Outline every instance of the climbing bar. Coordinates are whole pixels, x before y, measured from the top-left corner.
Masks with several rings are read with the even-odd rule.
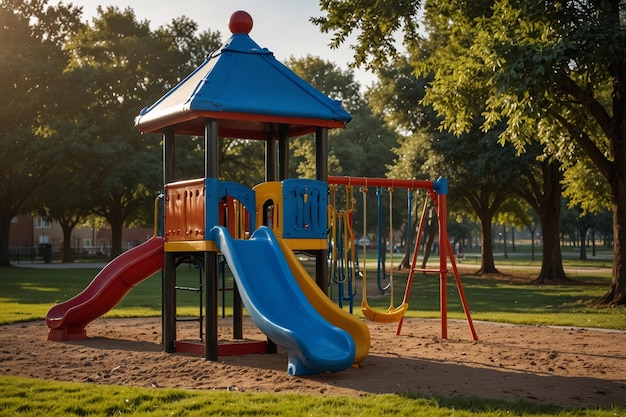
[[[329,176],[327,182],[331,184],[359,186],[392,187],[396,187],[412,189],[433,189],[435,185],[435,181],[425,180],[393,179],[382,178],[362,177],[334,176]]]

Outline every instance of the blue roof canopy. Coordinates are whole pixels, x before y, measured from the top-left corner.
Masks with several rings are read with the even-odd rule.
[[[259,139],[265,139],[273,124],[286,124],[290,125],[289,136],[297,136],[312,132],[318,127],[344,127],[352,118],[342,107],[340,102],[331,99],[314,88],[277,60],[269,50],[260,47],[247,35],[252,27],[252,19],[246,14],[250,23],[231,20],[229,25],[233,34],[227,43],[220,49],[214,52],[197,68],[181,82],[151,106],[143,109],[135,120],[136,128],[145,133],[162,132],[165,127],[174,126],[177,134],[204,135],[204,119],[209,118],[219,119],[219,136]]]

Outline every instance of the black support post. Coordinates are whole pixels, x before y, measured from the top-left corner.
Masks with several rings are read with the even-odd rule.
[[[164,267],[162,273],[162,345],[165,352],[171,353],[175,352],[176,328],[176,274],[175,257],[173,253],[164,253]],[[175,130],[173,126],[165,127],[163,138],[163,183],[166,184],[173,182],[175,177]]]
[[[162,338],[163,350],[168,353],[175,353],[176,329],[176,275],[175,254],[172,252],[164,252],[164,267],[162,275]]]
[[[169,126],[165,128],[163,139],[163,161],[164,165],[163,174],[163,183],[167,184],[175,181],[175,130],[173,126]]]
[[[206,294],[205,343],[205,360],[214,361],[218,361],[218,281],[219,273],[218,256],[216,252],[205,252],[204,257],[205,282]],[[206,119],[205,124],[205,178],[218,178],[219,171],[218,162],[218,123],[216,119]]]
[[[205,331],[205,360],[214,361],[218,361],[218,314],[217,310],[218,306],[218,257],[216,252],[205,252],[204,257],[204,265],[206,281],[206,306],[207,310],[206,314]]]
[[[281,124],[279,127],[279,139],[278,137],[279,145],[279,179],[282,180],[289,178],[289,125],[285,124]]]
[[[315,140],[316,158],[316,179],[320,181],[327,182],[328,180],[328,128],[317,127],[316,130]],[[328,274],[327,249],[316,251],[316,276],[315,274],[316,284],[326,295],[328,290],[327,281]]]
[[[275,126],[276,125],[272,124],[269,131],[266,136],[265,145],[265,181],[267,182],[276,180],[276,147]]]

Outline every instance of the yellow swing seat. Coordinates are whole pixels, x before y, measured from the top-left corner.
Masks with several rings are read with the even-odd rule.
[[[408,303],[404,303],[397,307],[390,306],[386,312],[376,310],[370,307],[364,299],[361,305],[361,309],[364,316],[371,321],[381,323],[395,323],[400,321],[404,316],[408,308]]]
[[[365,267],[363,270],[362,297],[361,309],[364,316],[371,321],[381,323],[396,323],[402,320],[408,308],[408,304],[405,299],[403,303],[397,307],[393,307],[393,272],[391,274],[390,281],[391,295],[390,306],[386,312],[375,310],[368,305],[367,298],[367,270]],[[367,236],[366,230],[367,208],[366,200],[367,190],[367,185],[361,189],[363,197],[363,237]],[[393,211],[392,208],[392,188],[389,188],[389,198],[390,202],[389,207],[390,208],[389,215],[390,222],[389,229],[391,234],[393,227],[391,220]],[[366,249],[363,245],[363,264],[366,265]],[[393,256],[391,257],[391,271],[393,271]],[[390,242],[393,242],[393,236],[390,234]]]

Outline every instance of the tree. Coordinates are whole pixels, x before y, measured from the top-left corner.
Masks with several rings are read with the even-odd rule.
[[[462,207],[469,205],[479,219],[481,226],[481,266],[476,273],[497,273],[494,260],[493,251],[492,225],[494,217],[498,212],[503,204],[519,185],[521,171],[523,166],[515,156],[515,150],[510,146],[502,146],[497,143],[498,132],[494,131],[485,134],[476,128],[458,138],[451,135],[442,135],[442,139],[433,143],[433,148],[438,155],[435,160],[449,182],[451,211],[458,210]]]
[[[620,0],[602,2],[504,2],[496,1],[489,13],[466,9],[461,11],[466,16],[473,13],[472,27],[476,28],[471,44],[464,50],[461,60],[470,64],[452,69],[450,59],[435,59],[432,64],[445,65],[440,80],[433,83],[431,101],[440,103],[439,111],[446,116],[445,125],[460,126],[477,117],[471,113],[476,108],[455,101],[451,92],[441,88],[459,79],[462,71],[468,71],[463,77],[476,75],[489,86],[489,96],[485,103],[486,109],[481,116],[486,118],[483,127],[487,129],[503,120],[507,124],[502,138],[522,149],[535,138],[544,143],[546,154],[557,158],[566,169],[578,160],[570,157],[578,152],[585,153],[608,183],[614,215],[615,243],[612,281],[609,291],[600,301],[611,304],[626,304],[626,182],[626,67],[624,63],[626,48],[626,33],[620,25]]]
[[[379,81],[367,92],[367,100],[376,113],[382,115],[388,126],[400,133],[397,146],[392,149],[395,156],[393,163],[389,165],[387,175],[393,178],[433,179],[439,177],[444,173],[424,168],[433,152],[432,143],[439,133],[436,127],[437,119],[431,107],[418,105],[423,97],[427,81],[424,77],[417,78],[412,74],[413,70],[408,61],[405,57],[400,56],[389,65],[377,71]],[[425,221],[425,241],[418,243],[424,246],[422,261],[422,269],[426,267],[438,229],[437,220],[434,209],[429,207]],[[413,249],[409,243],[406,248],[403,258],[398,267],[409,268],[412,259]],[[411,231],[411,235],[416,235],[419,222],[418,216],[421,211],[416,208],[412,222],[415,230]]]
[[[613,214],[614,246],[613,272],[609,291],[598,301],[603,304],[626,305],[626,138],[626,37],[623,0],[590,1],[504,1],[466,2],[450,0],[425,3],[425,18],[431,36],[442,36],[449,40],[422,68],[437,70],[427,99],[444,118],[443,126],[455,132],[468,131],[478,116],[485,117],[483,127],[487,129],[504,120],[506,126],[501,139],[513,142],[520,150],[536,137],[545,144],[547,150],[564,164],[575,163],[569,157],[579,150],[586,154],[608,184]],[[419,1],[397,2],[401,6],[396,10],[387,3],[374,3],[369,7],[360,7],[354,18],[349,18],[348,11],[355,10],[356,1],[323,1],[320,7],[328,12],[328,16],[312,20],[325,32],[335,30],[335,45],[341,44],[353,30],[358,29],[356,63],[375,65],[386,60],[390,40],[397,30],[404,30],[409,49],[414,46]],[[489,89],[484,103],[471,102],[463,92],[464,87],[478,80]],[[378,12],[385,16],[372,29],[358,25],[373,21]],[[539,136],[525,134],[529,126],[538,130]],[[381,48],[368,48],[373,42],[381,44]],[[472,37],[456,36],[463,33],[471,33]]]
[[[525,180],[515,192],[532,207],[539,217],[542,234],[542,262],[539,274],[535,282],[558,282],[567,280],[563,267],[560,240],[559,222],[561,210],[561,181],[563,177],[560,164],[557,160],[550,160],[538,158],[541,153],[540,145],[537,143],[530,146],[531,149],[522,156],[527,162],[527,167],[521,172]]]
[[[220,141],[219,158],[221,179],[240,183],[251,187],[264,181],[265,171],[264,148],[265,142],[257,140],[225,139]]]
[[[31,194],[48,181],[50,171],[62,160],[57,146],[62,138],[49,123],[59,115],[58,100],[63,97],[60,87],[63,72],[68,59],[61,46],[65,38],[79,24],[80,11],[72,6],[49,6],[45,0],[5,0],[0,3],[0,82],[0,156],[2,162],[0,166],[0,266],[9,265],[8,248],[9,228],[12,218],[19,214]]]
[[[431,106],[421,105],[429,77],[415,77],[408,59],[400,57],[388,66],[379,70],[380,82],[370,94],[374,106],[383,110],[388,121],[396,130],[413,132],[401,141],[401,146],[394,150],[397,154],[396,165],[391,171],[418,178],[435,178],[444,175],[448,180],[450,190],[449,201],[450,210],[462,215],[474,212],[481,224],[482,255],[480,273],[497,273],[493,256],[492,220],[502,204],[519,183],[518,179],[523,167],[522,161],[516,160],[514,149],[510,146],[503,147],[497,143],[497,132],[483,133],[477,128],[459,138],[438,130],[439,119]],[[428,56],[428,51],[422,50],[422,56]]]
[[[564,190],[563,196],[567,198],[570,206],[577,206],[582,210],[582,214],[593,213],[601,213],[611,209],[610,191],[607,183],[588,157],[585,154],[577,155],[576,161],[572,164],[568,165],[568,169],[564,172],[563,177]]]
[[[418,129],[414,134],[407,136],[400,136],[398,146],[392,149],[396,156],[394,163],[389,166],[388,176],[395,178],[405,178],[428,179],[430,173],[423,170],[429,155],[432,151],[431,147],[432,135],[428,133],[426,129]],[[424,246],[421,267],[425,268],[431,253],[431,249],[438,231],[438,220],[433,206],[428,206],[424,223],[423,242],[416,243]],[[410,268],[413,252],[408,236],[416,239],[419,225],[419,217],[422,211],[421,201],[426,194],[416,193],[414,197],[415,208],[412,217],[413,230],[407,232],[407,243],[404,256],[399,263],[399,268]],[[376,88],[377,92],[369,97],[376,97],[375,102],[389,102],[383,97],[387,95]],[[389,86],[385,79],[382,79],[378,86]],[[396,112],[386,113],[389,118]],[[438,177],[443,173],[434,173]],[[389,119],[388,119],[388,123],[394,123]],[[397,113],[406,113],[399,111]]]
[[[520,204],[520,215],[518,220],[520,224],[528,230],[531,240],[531,260],[534,261],[535,259],[535,252],[537,232],[540,230],[540,221],[538,216],[535,210],[523,200],[524,204]]]
[[[355,80],[353,70],[342,70],[332,63],[317,57],[307,56],[299,59],[292,58],[285,64],[293,71],[314,87],[331,98],[342,102],[343,107],[352,115],[353,119],[344,130],[335,129],[330,132],[329,145],[330,156],[334,162],[329,169],[330,175],[373,176],[385,176],[386,167],[393,159],[391,148],[397,144],[397,135],[386,126],[380,116],[375,113],[361,94],[359,83]],[[307,152],[301,152],[306,158],[300,162],[299,174],[310,173],[315,166],[314,148],[310,145]]]
[[[321,92],[334,99],[339,100],[353,118],[345,129],[333,129],[329,135],[329,175],[385,177],[389,164],[393,162],[394,154],[392,150],[397,144],[398,135],[385,124],[382,116],[375,112],[360,92],[360,85],[355,81],[353,71],[340,69],[334,64],[317,57],[308,56],[298,59],[292,57],[286,64],[294,72]],[[296,139],[292,145],[298,164],[296,173],[308,177],[312,177],[315,169],[315,151],[311,135]],[[377,224],[377,215],[375,190],[371,189],[368,195],[367,221],[368,225]],[[406,216],[406,200],[398,200],[398,204],[394,204],[394,227],[398,229]],[[354,216],[353,228],[360,236],[362,228],[362,216]],[[362,199],[357,197],[357,210],[361,210]],[[389,236],[387,223],[384,227],[384,236]],[[375,230],[371,225],[368,233]]]
[[[563,270],[559,238],[558,222],[552,221],[559,216],[561,195],[560,181],[562,177],[558,161],[541,156],[540,145],[531,145],[525,153],[518,156],[524,160],[513,163],[527,181],[515,182],[514,190],[536,210],[541,213],[542,227],[545,238],[542,247],[542,267],[537,282],[552,281],[561,281],[567,279]],[[401,128],[413,131],[420,129],[434,133],[442,122],[431,105],[425,105],[423,99],[430,83],[433,79],[432,72],[415,78],[414,69],[407,58],[399,57],[391,65],[379,70],[382,87],[377,90],[377,102],[384,106],[388,121]],[[414,61],[426,60],[434,53],[445,46],[437,37],[421,44],[421,48],[412,51]],[[485,94],[484,86],[474,80],[468,82],[463,91],[467,98],[476,98]],[[420,143],[417,147],[422,152],[427,153],[429,148]],[[406,145],[398,155],[409,155]],[[438,175],[433,168],[430,175]],[[399,167],[400,171],[407,167]],[[441,163],[446,163],[444,158]]]
[[[89,193],[94,213],[105,218],[112,229],[112,256],[122,252],[121,232],[123,227],[143,218],[142,211],[150,210],[153,198],[161,191],[162,185],[160,140],[150,135],[140,135],[132,124],[138,111],[148,103],[153,102],[170,89],[196,66],[200,55],[217,47],[217,37],[207,32],[196,38],[197,24],[184,17],[174,19],[171,24],[152,32],[148,21],[137,21],[132,9],[99,8],[97,16],[68,40],[66,47],[72,58],[68,68],[85,86],[86,104],[80,118],[94,127],[88,140],[77,143],[75,149],[82,149],[81,170],[89,181]]]
[[[156,43],[147,22],[138,22],[130,8],[122,12],[113,8],[103,9],[98,7],[98,16],[71,37],[66,44],[66,49],[71,52],[71,61],[67,68],[84,86],[83,98],[86,104],[79,117],[93,127],[92,134],[87,140],[76,143],[75,152],[80,155],[78,161],[82,175],[87,179],[89,192],[84,195],[90,202],[94,213],[105,218],[111,227],[112,237],[111,255],[115,257],[122,252],[121,230],[140,206],[150,202],[160,188],[159,162],[160,158],[158,142],[151,137],[139,135],[133,127],[133,119],[137,112],[150,98],[150,89],[156,95],[152,80],[158,79],[156,73],[151,72],[150,62],[156,61],[156,48],[164,49],[162,44]]]
[[[62,262],[73,262],[71,250],[71,235],[74,228],[85,220],[91,209],[90,200],[84,197],[86,187],[84,183],[85,179],[75,168],[74,164],[65,165],[61,164],[51,171],[50,186],[40,187],[31,197],[30,204],[34,205],[40,216],[50,221],[54,220],[58,222],[62,229],[63,235]]]

